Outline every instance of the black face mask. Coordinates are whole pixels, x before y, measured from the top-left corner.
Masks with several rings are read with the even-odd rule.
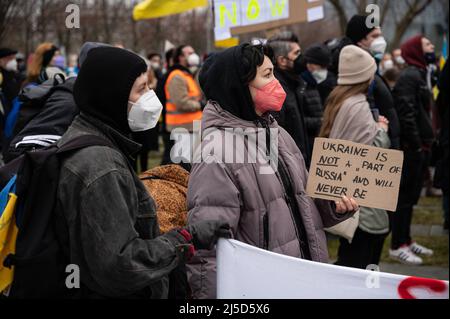
[[[425,53],[425,59],[427,63],[428,64],[435,64],[437,59],[436,60],[436,56],[435,52],[430,52],[432,53]]]
[[[296,74],[300,74],[305,71],[304,65],[303,63],[302,54],[301,54],[294,60],[292,60],[287,57],[284,57],[287,59],[292,62],[293,62],[293,67],[292,71]]]

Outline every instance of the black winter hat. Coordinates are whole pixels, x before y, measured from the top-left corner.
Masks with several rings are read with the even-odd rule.
[[[305,63],[307,63],[316,64],[324,67],[328,67],[330,65],[331,61],[331,54],[330,50],[324,45],[318,44],[310,47],[305,50],[304,55],[304,59]]]
[[[350,20],[347,25],[346,36],[350,39],[352,40],[355,45],[360,41],[363,39],[371,32],[376,28],[374,27],[370,27],[372,28],[367,27],[367,22],[366,24],[367,16],[361,15],[354,15]]]
[[[113,47],[100,47],[90,50],[80,70],[74,86],[74,95],[75,101],[81,111],[98,119],[104,122],[115,129],[125,134],[131,133],[128,123],[128,102],[130,93],[133,85],[137,78],[147,71],[147,66],[144,60],[137,55],[127,50]]]
[[[43,67],[47,67],[53,58],[55,52],[59,50],[56,46],[53,46],[43,54],[43,58],[42,65]]]
[[[0,58],[1,58],[17,54],[18,51],[10,49],[11,48],[0,48]]]

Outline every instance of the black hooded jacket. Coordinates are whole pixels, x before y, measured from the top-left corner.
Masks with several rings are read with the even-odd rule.
[[[368,96],[368,100],[372,110],[375,108],[379,110],[381,116],[385,116],[389,121],[389,135],[392,149],[400,149],[400,131],[401,131],[399,118],[398,115],[398,111],[395,106],[394,99],[391,91],[388,85],[382,77],[377,73],[375,75],[375,84],[373,91]]]
[[[74,87],[74,98],[81,111],[57,145],[60,146],[82,135],[94,135],[105,139],[115,147],[98,146],[88,147],[71,154],[62,160],[59,178],[57,201],[57,232],[60,237],[65,254],[70,257],[70,263],[77,264],[80,268],[82,289],[80,293],[84,297],[100,298],[104,297],[123,298],[168,298],[168,276],[188,255],[186,239],[175,230],[160,236],[155,203],[130,165],[132,156],[140,149],[140,145],[128,139],[129,131],[127,109],[130,91],[136,79],[148,69],[141,57],[122,49],[105,47],[92,49],[82,67]]]
[[[306,84],[299,75],[292,74],[275,67],[275,76],[280,82],[287,96],[281,111],[274,115],[280,126],[284,128],[292,137],[301,151],[308,168],[310,163],[311,149],[306,121],[306,102],[305,98]],[[320,99],[320,96],[317,94],[316,98]]]
[[[309,148],[310,153],[308,157],[312,157],[312,149],[314,144],[314,140],[319,134],[321,128],[324,108],[324,102],[321,98],[317,83],[309,71],[306,71],[301,74],[301,76],[307,87],[304,90],[304,108],[306,129],[308,134]]]
[[[426,77],[426,71],[415,66],[409,66],[403,70],[394,88],[394,96],[401,122],[402,128],[401,142],[403,150],[415,151],[423,147],[430,148],[434,140],[434,134],[430,115],[431,99],[431,93],[427,86]]]
[[[401,47],[402,51],[402,55],[408,66],[402,71],[393,91],[396,104],[401,121],[402,129],[401,141],[403,150],[415,152],[420,149],[429,150],[434,140],[434,131],[432,125],[431,113],[432,99],[432,93],[427,83],[427,64],[422,46],[422,40],[423,36],[418,35],[405,42]]]

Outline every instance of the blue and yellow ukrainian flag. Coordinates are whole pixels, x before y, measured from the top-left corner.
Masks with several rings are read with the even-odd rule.
[[[441,71],[442,71],[448,58],[448,43],[447,36],[448,35],[444,34],[444,37],[442,50],[439,63],[439,67]],[[436,101],[439,95],[439,90],[437,86],[438,85],[436,85],[433,90],[434,101],[435,99]]]
[[[17,201],[17,197],[15,193],[15,188],[16,176],[14,176],[0,193],[0,294],[12,284],[14,273],[14,268],[8,268],[3,266],[3,262],[9,254],[14,254],[15,252],[18,229],[15,216],[15,210]]]

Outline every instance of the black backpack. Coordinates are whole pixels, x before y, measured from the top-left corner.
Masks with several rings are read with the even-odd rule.
[[[15,214],[18,230],[15,254],[9,254],[5,259],[0,261],[7,268],[14,266],[14,273],[13,282],[7,295],[11,298],[61,298],[70,297],[70,292],[65,285],[65,280],[68,275],[65,271],[68,261],[68,257],[64,255],[56,232],[54,215],[61,160],[63,155],[67,155],[81,149],[92,146],[104,146],[113,147],[112,143],[103,138],[96,136],[86,135],[70,140],[60,147],[55,144],[43,149],[27,152],[8,164],[0,168],[0,187],[3,188],[16,175],[16,189],[17,201]]]

